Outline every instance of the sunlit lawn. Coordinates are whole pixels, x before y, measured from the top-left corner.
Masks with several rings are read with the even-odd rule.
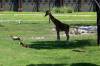
[[[80,66],[78,65],[83,66],[83,65],[86,66],[95,66],[100,65],[100,59],[99,61],[100,53],[100,49],[97,45],[96,40],[96,34],[82,35],[71,35],[69,41],[66,41],[66,37],[64,36],[61,36],[61,41],[56,41],[56,32],[52,30],[54,27],[54,26],[51,22],[49,25],[48,21],[40,21],[43,20],[48,20],[48,18],[43,16],[29,16],[9,15],[5,15],[1,16],[0,14],[0,19],[3,20],[41,20],[39,21],[31,21],[27,22],[25,21],[21,21],[21,24],[17,24],[19,23],[14,21],[10,22],[1,22],[0,31],[0,66]],[[56,18],[63,20],[72,19],[72,20],[77,19],[94,19],[95,21],[96,17],[97,16],[91,16],[87,18],[85,17],[77,17],[57,16]],[[25,48],[21,46],[20,46],[18,41],[13,41],[10,36],[11,35],[15,35],[20,36],[23,42],[24,43],[31,47],[29,48]],[[86,23],[88,22],[83,22],[86,26],[87,24],[92,25],[96,25],[96,22],[92,22]],[[81,24],[81,22],[66,22],[64,23],[73,24]],[[89,14],[87,13],[76,13],[79,14]],[[95,13],[92,13],[88,15],[95,15]],[[16,14],[14,13],[10,12],[12,13],[10,14]],[[61,35],[65,34],[63,33],[61,33]],[[42,39],[38,39],[41,37],[42,37]],[[45,14],[43,13],[42,13],[43,15]]]

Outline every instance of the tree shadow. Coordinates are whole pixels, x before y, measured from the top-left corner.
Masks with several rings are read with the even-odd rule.
[[[0,24],[0,27],[4,27],[4,25]]]
[[[69,49],[70,48],[72,49],[72,48],[82,48],[86,46],[94,46],[96,43],[95,42],[92,42],[92,40],[75,40],[75,41],[36,41],[36,42],[32,42],[31,44],[29,44],[29,48],[34,48],[34,49],[67,49],[67,48]],[[94,40],[93,40],[94,41]]]
[[[28,66],[65,66],[67,64],[28,64],[30,65],[25,65]]]
[[[69,66],[100,66],[95,64],[90,63],[74,63],[71,65]]]
[[[19,23],[24,25],[25,24],[34,24],[32,25],[40,24],[38,23],[34,23],[24,22]],[[20,25],[18,23],[15,25]]]

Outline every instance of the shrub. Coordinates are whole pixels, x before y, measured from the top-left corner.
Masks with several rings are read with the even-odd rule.
[[[54,7],[52,11],[55,13],[72,13],[74,11],[73,8],[69,7],[64,7],[66,6],[62,7]]]

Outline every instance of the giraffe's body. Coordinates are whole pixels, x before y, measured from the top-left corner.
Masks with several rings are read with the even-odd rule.
[[[56,28],[61,31],[66,31],[66,27],[68,31],[69,28],[69,25],[63,23],[58,20],[51,15],[53,14],[48,15],[50,16],[50,18],[55,25]]]
[[[57,34],[57,40],[60,40],[60,31],[64,31],[67,37],[67,40],[69,40],[69,25],[67,24],[62,23],[62,22],[57,19],[53,17],[50,11],[46,11],[46,15],[45,16],[49,15],[51,21],[54,23]]]

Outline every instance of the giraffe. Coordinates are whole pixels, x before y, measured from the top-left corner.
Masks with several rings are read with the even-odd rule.
[[[69,25],[67,24],[62,23],[62,22],[57,19],[51,14],[50,10],[47,10],[45,16],[47,16],[48,15],[51,21],[54,23],[57,34],[57,39],[59,42],[60,38],[60,31],[64,31],[66,35],[68,41],[69,39]]]

